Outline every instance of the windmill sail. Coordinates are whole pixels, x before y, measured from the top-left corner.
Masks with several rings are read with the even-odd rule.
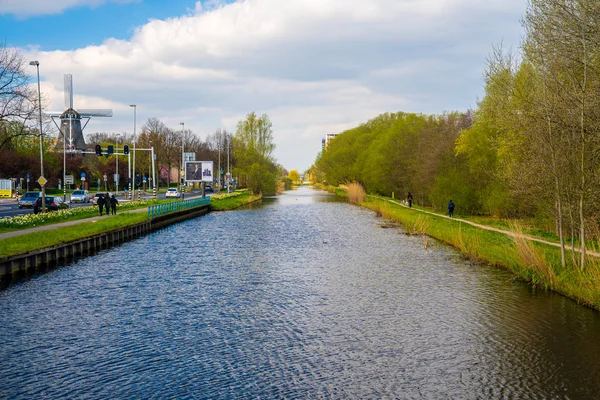
[[[60,118],[60,130],[56,147],[70,150],[75,149],[85,149],[86,145],[83,133],[83,129],[81,123],[81,118],[102,117],[112,117],[112,109],[87,109],[75,110],[73,102],[73,83],[71,74],[64,74],[64,100],[66,111],[62,112],[53,112],[49,113],[52,118]]]
[[[73,107],[73,93],[72,78],[72,74],[64,74],[64,105],[65,109],[72,109]]]

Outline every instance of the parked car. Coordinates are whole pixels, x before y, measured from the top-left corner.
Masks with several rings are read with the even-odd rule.
[[[91,197],[91,201],[93,204],[97,204],[98,200],[101,196],[103,198],[108,194],[105,192],[98,192],[100,193],[96,193]],[[109,194],[108,192],[109,197],[111,196],[110,192]]]
[[[205,192],[214,192],[213,186],[209,183],[206,183],[205,186]]]
[[[33,191],[35,192],[25,192],[21,197],[18,202],[18,207],[21,208],[25,207],[28,208],[32,208],[35,201],[41,194],[41,192]]]
[[[181,194],[178,190],[177,188],[169,188],[166,193],[165,198],[180,198]]]
[[[91,200],[89,193],[87,190],[76,190],[71,193],[70,199],[71,203],[78,203],[76,202],[85,203],[89,203]]]
[[[45,196],[45,206],[48,211],[57,211],[60,209],[65,209],[69,208],[69,204],[63,201],[62,197],[56,196]],[[33,210],[35,214],[39,213],[42,208],[42,196],[40,196],[33,202]]]

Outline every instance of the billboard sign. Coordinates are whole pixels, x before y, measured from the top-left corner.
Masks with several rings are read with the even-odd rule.
[[[185,181],[190,182],[213,182],[213,161],[189,161],[185,163]]]

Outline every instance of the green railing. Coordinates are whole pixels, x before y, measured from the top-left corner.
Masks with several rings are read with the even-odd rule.
[[[210,197],[206,197],[204,198],[199,198],[168,203],[164,204],[149,206],[148,209],[148,218],[152,218],[164,215],[171,213],[189,209],[207,205],[211,204],[210,203]]]

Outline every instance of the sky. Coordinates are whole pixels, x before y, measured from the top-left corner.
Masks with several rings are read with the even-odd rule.
[[[75,109],[108,108],[113,110],[113,118],[93,118],[83,132],[87,135],[97,132],[133,132],[134,116],[130,104],[136,104],[136,123],[137,131],[150,118],[157,118],[176,131],[182,128],[180,123],[203,139],[220,128],[234,132],[238,122],[251,112],[268,115],[273,123],[276,161],[289,170],[295,169],[302,173],[312,165],[321,149],[321,142],[327,133],[338,133],[357,126],[385,112],[409,112],[431,114],[474,109],[484,93],[483,73],[495,46],[518,52],[523,34],[521,23],[527,0],[206,0],[0,0],[0,39],[6,46],[19,48],[26,60],[39,60],[42,97],[47,111],[64,111],[63,74],[72,73]],[[32,78],[36,78],[36,67],[29,66]]]

